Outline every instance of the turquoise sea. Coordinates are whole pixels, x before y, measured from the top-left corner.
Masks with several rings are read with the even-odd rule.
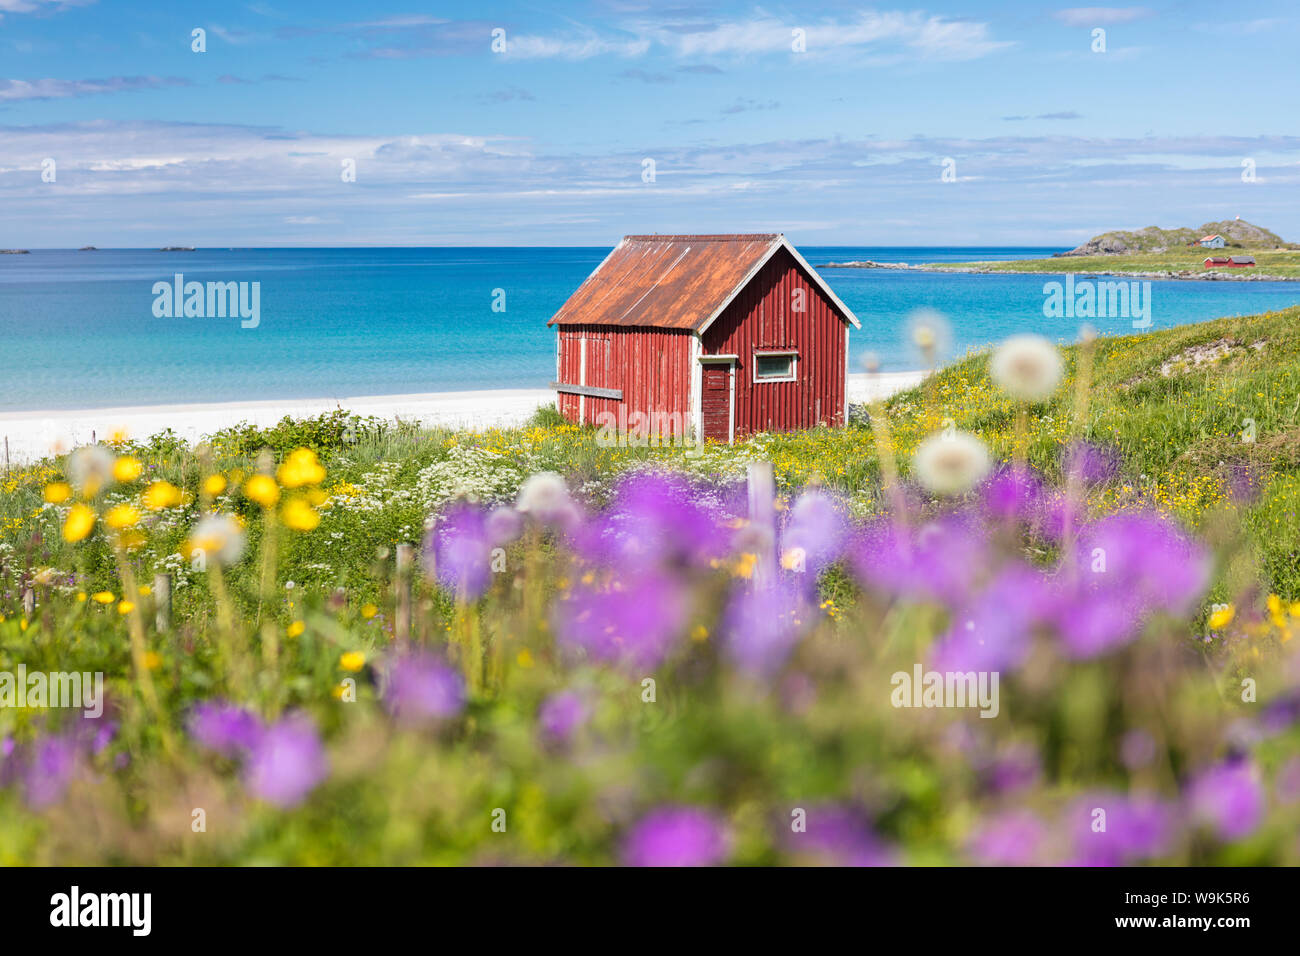
[[[392,394],[490,388],[544,387],[554,376],[554,339],[545,322],[607,254],[608,248],[513,248],[202,249],[194,252],[34,250],[30,255],[0,255],[0,411],[144,404]],[[850,337],[854,370],[863,351],[877,352],[886,371],[919,366],[904,338],[905,319],[917,308],[933,308],[947,316],[952,328],[951,355],[1023,330],[1063,340],[1075,338],[1079,319],[1045,319],[1043,285],[1052,276],[954,275],[886,270],[823,269],[822,274],[864,325]],[[1227,315],[1255,313],[1300,303],[1300,282],[1152,282],[1152,327],[1161,328]],[[239,318],[157,317],[154,283],[171,283],[178,272],[189,282],[260,282],[260,324],[242,329]],[[810,264],[856,260],[920,262],[1043,257],[1056,248],[902,248],[801,246]],[[1131,319],[1091,319],[1103,335],[1131,332]]]

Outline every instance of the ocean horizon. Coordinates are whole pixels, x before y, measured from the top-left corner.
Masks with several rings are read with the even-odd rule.
[[[0,411],[24,411],[385,395],[514,388],[544,388],[554,377],[554,334],[545,323],[609,252],[609,246],[365,246],[354,247],[44,250],[0,257],[0,347],[6,360],[0,387]],[[872,351],[886,372],[919,368],[923,362],[905,339],[906,319],[919,308],[945,315],[952,329],[946,357],[951,359],[1017,332],[1035,332],[1064,343],[1074,339],[1084,319],[1044,315],[1046,275],[955,274],[894,270],[826,268],[818,270],[863,324],[850,337],[851,372]],[[1220,317],[1264,312],[1300,303],[1300,283],[1150,281],[1150,328],[1157,329]],[[811,265],[869,259],[890,264],[1043,258],[1062,247],[880,246],[809,246],[798,247]],[[234,284],[229,291],[244,293],[245,315],[184,315],[182,287],[188,282]],[[1133,332],[1129,316],[1087,318],[1103,336]]]

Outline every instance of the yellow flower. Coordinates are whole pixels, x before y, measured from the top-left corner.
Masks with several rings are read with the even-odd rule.
[[[132,505],[126,504],[119,504],[109,510],[105,517],[105,522],[113,529],[120,530],[132,527],[139,522],[141,516],[139,510]]]
[[[71,486],[64,482],[54,482],[45,486],[44,491],[44,500],[49,503],[56,504],[62,503],[70,497],[72,492]]]
[[[101,591],[91,595],[91,599],[103,605],[107,605],[113,603],[115,600],[115,596],[112,592],[106,591]]]
[[[227,485],[227,481],[225,477],[219,474],[213,474],[205,479],[203,485],[203,490],[209,495],[214,497],[221,494],[225,490]]]
[[[709,633],[708,629],[703,625],[696,625],[692,630],[690,634],[691,639],[697,642],[707,640]]]
[[[307,448],[299,448],[289,454],[286,460],[277,470],[277,477],[281,485],[287,488],[297,488],[302,486],[319,484],[326,476],[326,470],[319,464],[315,452]]]
[[[526,648],[519,651],[517,658],[518,665],[523,668],[530,668],[534,666],[534,659],[529,650]]]
[[[128,600],[123,600],[119,602],[117,610],[120,615],[126,615],[132,612],[135,608],[135,604]]]
[[[1210,615],[1209,624],[1210,629],[1215,630],[1221,629],[1231,622],[1235,615],[1235,610],[1233,606],[1229,604],[1222,607],[1216,610]]]
[[[312,531],[320,524],[321,516],[304,500],[296,498],[286,502],[281,511],[281,517],[286,526],[299,531]]]
[[[368,620],[374,617],[378,613],[378,609],[376,605],[372,603],[368,603],[363,605],[360,611],[361,614],[364,619]]]
[[[363,653],[355,651],[345,653],[340,657],[339,666],[343,669],[350,672],[358,672],[365,666],[365,657]]]
[[[156,511],[181,504],[182,494],[179,488],[169,482],[160,480],[152,483],[145,492],[143,496],[143,503],[148,509]]]
[[[258,474],[248,479],[243,490],[246,497],[265,508],[271,508],[279,500],[280,492],[273,478],[267,475]]]
[[[138,592],[140,596],[149,596],[152,592],[151,586],[146,585],[142,585],[138,587]]]
[[[757,563],[757,555],[748,552],[741,555],[732,572],[735,577],[747,579],[751,577]]]
[[[80,603],[84,603],[88,597],[84,591],[79,591],[76,596],[76,600]]]
[[[96,519],[96,515],[93,509],[84,504],[79,503],[72,506],[65,521],[62,534],[65,540],[72,543],[78,542],[86,538],[92,532]]]
[[[114,462],[112,471],[114,479],[123,483],[129,483],[137,480],[142,472],[142,464],[138,459],[125,455]]]
[[[162,665],[162,658],[158,653],[151,651],[145,652],[143,664],[146,670],[156,670]]]
[[[1286,626],[1285,607],[1278,595],[1270,594],[1267,600],[1267,605],[1272,623],[1281,629]]]
[[[305,623],[301,620],[296,620],[291,623],[287,630],[287,637],[294,638],[301,636],[305,630]]]

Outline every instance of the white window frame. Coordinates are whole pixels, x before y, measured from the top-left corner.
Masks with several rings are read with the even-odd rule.
[[[797,350],[754,350],[753,355],[754,360],[752,364],[751,378],[752,384],[761,384],[797,381],[799,356]],[[790,376],[772,377],[758,377],[758,358],[769,356],[789,356],[791,360],[791,372]]]

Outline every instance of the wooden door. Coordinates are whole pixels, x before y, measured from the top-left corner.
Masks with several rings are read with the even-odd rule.
[[[731,439],[732,418],[731,365],[720,363],[707,363],[702,366],[702,403],[703,439],[728,443]]]

